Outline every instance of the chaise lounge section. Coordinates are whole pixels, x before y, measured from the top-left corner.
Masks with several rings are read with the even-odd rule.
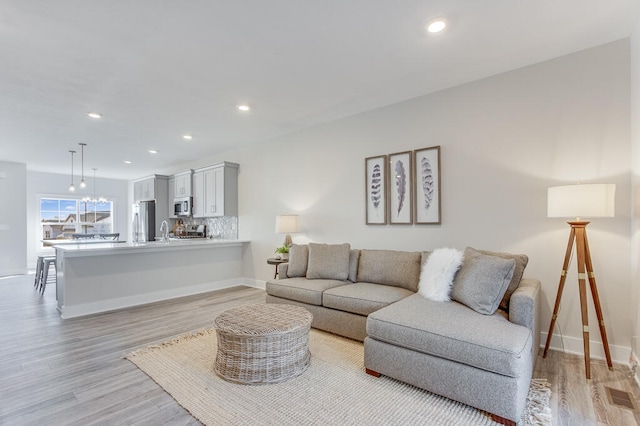
[[[418,293],[422,272],[431,252],[409,252],[382,250],[352,250],[348,244],[330,246],[311,243],[307,246],[292,246],[289,264],[281,264],[279,279],[268,281],[266,301],[270,303],[285,303],[304,307],[313,314],[312,327],[327,331],[364,342],[364,361],[367,372],[376,376],[382,374],[491,413],[499,422],[518,421],[524,409],[539,343],[539,281],[521,278],[528,259],[524,256],[465,249],[465,262],[455,276],[452,294],[455,300],[444,302],[431,300]]]

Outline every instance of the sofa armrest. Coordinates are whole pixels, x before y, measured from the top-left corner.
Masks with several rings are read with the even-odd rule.
[[[288,263],[281,263],[278,267],[278,279],[282,279],[287,278]]]
[[[525,278],[521,280],[519,287],[515,290],[511,296],[509,306],[509,321],[529,328],[532,332],[534,342],[534,355],[537,354],[540,342],[540,300],[541,284],[539,280]]]

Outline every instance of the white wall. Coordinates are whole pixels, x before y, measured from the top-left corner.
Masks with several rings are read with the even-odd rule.
[[[630,357],[631,361],[638,362],[638,354],[640,354],[640,344],[638,337],[640,333],[640,20],[636,25],[631,40],[631,150],[633,181],[633,210],[631,264],[632,270],[631,282],[632,286],[632,305],[636,314],[631,320],[633,324],[633,333],[632,348],[635,353]],[[640,372],[636,370],[636,380],[640,383]]]
[[[224,160],[240,163],[239,237],[252,240],[251,249],[245,254],[244,275],[250,278],[267,281],[274,271],[265,261],[284,237],[274,234],[275,215],[287,212],[300,214],[303,232],[294,236],[294,241],[349,242],[356,248],[382,248],[404,250],[426,250],[446,246],[480,248],[525,253],[531,258],[524,275],[542,280],[543,292],[542,329],[547,331],[570,229],[563,220],[546,218],[546,188],[575,181],[617,183],[616,218],[595,220],[588,228],[591,250],[610,343],[616,359],[627,358],[636,306],[630,302],[631,199],[629,97],[630,82],[629,40],[627,39],[323,125],[246,149],[232,151],[188,165],[196,167]],[[422,148],[436,145],[442,146],[442,225],[398,226],[365,226],[364,157]],[[554,341],[554,346],[581,352],[582,340],[576,266],[571,265],[558,323],[565,341]],[[590,302],[591,340],[600,342],[595,312]]]
[[[23,274],[27,272],[27,255],[26,242],[24,237],[27,231],[27,221],[24,213],[26,206],[26,164],[0,161],[0,217],[0,276]]]
[[[26,190],[27,197],[26,204],[27,237],[26,241],[27,247],[27,260],[29,268],[35,268],[37,254],[41,249],[39,227],[39,200],[41,196],[59,197],[71,197],[67,189],[69,185],[69,175],[54,174],[32,171],[27,171]],[[122,236],[127,236],[128,224],[128,184],[127,180],[109,179],[96,177],[95,181],[96,187],[96,195],[105,197],[114,201],[114,232],[120,232]],[[90,176],[87,180],[87,187],[83,190],[78,188],[71,198],[80,198],[93,195],[94,178]]]

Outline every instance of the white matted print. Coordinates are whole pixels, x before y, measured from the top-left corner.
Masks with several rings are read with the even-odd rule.
[[[440,158],[440,146],[435,146],[414,151],[414,201],[415,214],[414,215],[415,224],[441,224],[441,211]]]
[[[366,224],[371,225],[385,225],[387,222],[386,201],[387,203],[386,182],[387,167],[386,169],[387,155],[381,155],[383,156],[369,157],[365,159],[366,209]]]
[[[389,178],[388,182],[389,190],[389,224],[412,224],[412,151],[406,152],[395,153],[389,155]]]

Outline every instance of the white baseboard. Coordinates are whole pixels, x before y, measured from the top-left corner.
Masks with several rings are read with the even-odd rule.
[[[0,277],[7,277],[19,275],[25,275],[28,273],[28,269],[24,268],[25,269],[4,269],[0,270]]]
[[[177,298],[194,295],[236,286],[241,285],[248,285],[243,278],[232,279],[195,285],[191,286],[124,297],[83,304],[76,305],[69,307],[62,306],[61,315],[62,319],[67,319],[111,311]]]
[[[252,287],[264,290],[266,289],[266,281],[262,280],[258,280],[247,278],[242,278],[242,285],[249,286],[247,287]]]
[[[583,343],[583,339],[566,336],[561,336],[553,334],[550,344],[549,349],[553,350],[577,355],[584,356]],[[623,346],[613,345],[609,344],[609,348],[611,357],[613,363],[626,365],[630,367],[629,362],[629,354],[632,348]],[[590,340],[590,358],[604,360],[606,359],[603,345],[601,341],[596,341]],[[548,333],[540,332],[540,345],[544,349]]]
[[[628,366],[632,369],[635,362],[636,367],[635,371],[634,378],[636,385],[640,387],[640,361],[636,355],[632,354],[633,355],[629,358],[632,358],[632,363]]]

